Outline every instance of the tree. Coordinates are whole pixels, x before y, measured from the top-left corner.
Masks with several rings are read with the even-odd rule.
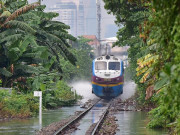
[[[0,12],[0,38],[1,36],[0,45],[1,43],[0,49],[1,53],[0,66],[0,77],[2,80],[3,87],[10,87],[14,81],[21,77],[29,77],[38,74],[38,68],[47,68],[51,71],[54,69],[58,69],[59,73],[62,72],[59,61],[59,53],[68,60],[74,65],[77,59],[73,55],[69,50],[70,46],[67,41],[67,39],[72,40],[77,40],[67,32],[68,26],[60,22],[52,21],[53,18],[58,16],[58,14],[51,12],[47,13],[43,12],[45,6],[40,6],[39,3],[34,3],[27,6],[27,0],[22,1],[12,0],[10,1],[1,1],[0,6],[1,7]]]
[[[137,69],[138,73],[143,73],[142,82],[148,84],[146,92],[151,92],[153,96],[153,100],[156,101],[157,108],[151,111],[151,121],[148,125],[153,128],[156,127],[170,127],[174,128],[173,132],[176,134],[180,133],[180,126],[178,123],[180,120],[179,114],[180,106],[180,101],[177,99],[180,95],[179,89],[180,87],[178,80],[179,76],[178,75],[180,70],[179,61],[179,55],[180,49],[178,45],[178,40],[180,35],[179,30],[179,24],[180,20],[179,15],[179,1],[153,1],[151,4],[149,0],[145,3],[149,3],[149,11],[151,14],[148,19],[146,24],[143,29],[144,33],[147,33],[146,38],[147,38],[145,48],[141,47],[141,51],[145,52],[144,56],[137,61],[139,66]]]
[[[155,103],[157,107],[151,111],[151,121],[149,124],[150,127],[171,127],[174,134],[178,134],[180,131],[180,116],[179,112],[180,108],[180,102],[178,99],[180,93],[179,90],[180,86],[179,79],[178,75],[180,70],[179,61],[180,56],[179,39],[180,35],[179,30],[180,30],[179,25],[180,20],[179,13],[179,6],[180,2],[176,0],[165,1],[161,0],[160,1],[152,0],[154,1],[146,0],[121,0],[111,1],[105,0],[105,7],[115,14],[117,19],[116,23],[125,26],[121,28],[117,34],[119,40],[116,45],[120,44],[125,45],[130,45],[129,54],[130,59],[131,57],[131,67],[136,68],[138,77],[134,76],[136,81],[138,84],[138,90],[141,91],[140,96],[145,95],[145,93],[150,93],[151,97],[146,95],[146,98],[150,101]],[[135,19],[138,22],[134,22]]]
[[[118,41],[113,45],[120,46],[125,46],[127,45],[131,47],[128,50],[128,54],[130,65],[130,70],[132,75],[132,79],[140,86],[138,90],[140,96],[139,100],[143,102],[145,102],[145,88],[146,86],[139,83],[139,81],[142,76],[138,77],[136,76],[137,60],[145,54],[145,52],[141,51],[141,47],[145,47],[145,42],[147,37],[139,34],[143,32],[142,29],[146,23],[146,21],[149,15],[148,6],[144,6],[143,2],[139,1],[131,0],[116,0],[112,1],[104,0],[105,4],[105,7],[108,11],[108,13],[112,13],[116,18],[116,24],[120,27],[117,33],[117,35]],[[141,38],[139,37],[143,37],[143,41]]]
[[[73,47],[72,51],[76,58],[77,58],[77,62],[76,65],[78,66],[73,66],[70,62],[66,61],[62,58],[61,63],[62,69],[64,73],[63,75],[65,80],[68,81],[72,81],[82,79],[89,79],[90,81],[92,71],[91,70],[92,62],[94,54],[92,53],[92,49],[90,45],[86,44],[91,40],[87,39],[83,38],[84,37],[79,37],[77,41],[78,42],[73,43]]]

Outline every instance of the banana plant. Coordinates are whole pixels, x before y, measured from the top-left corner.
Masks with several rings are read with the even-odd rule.
[[[157,61],[159,57],[159,55],[148,54],[142,57],[137,60],[138,67],[136,68],[137,74],[135,75],[140,76],[142,74],[143,74],[142,78],[140,80],[141,83],[144,83],[148,78],[152,72],[152,68],[154,64],[156,64]]]
[[[45,68],[49,68],[49,70],[57,69],[61,73],[61,68],[59,62],[59,53],[63,56],[73,64],[75,65],[76,59],[73,55],[69,50],[70,45],[68,44],[68,40],[77,40],[67,32],[68,26],[63,23],[51,20],[59,15],[53,12],[47,13],[43,11],[46,6],[41,6],[38,2],[30,4],[27,4],[27,0],[22,1],[20,0],[9,0],[7,1],[1,1],[0,6],[0,57],[0,78],[2,81],[3,87],[11,87],[12,82],[16,81],[19,77],[29,77],[38,74],[37,66],[41,65]]]

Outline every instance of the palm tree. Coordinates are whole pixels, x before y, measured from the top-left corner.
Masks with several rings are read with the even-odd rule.
[[[69,50],[70,45],[68,44],[67,39],[72,40],[77,40],[67,32],[68,26],[63,23],[51,20],[59,14],[51,12],[47,13],[43,12],[45,6],[41,6],[38,2],[27,5],[27,0],[22,1],[20,0],[12,0],[10,1],[1,1],[0,6],[0,53],[0,78],[2,81],[3,87],[10,87],[13,81],[20,77],[27,77],[37,73],[37,69],[39,65],[44,65],[49,63],[50,70],[54,69],[58,69],[59,72],[61,72],[61,69],[59,65],[59,54],[60,54],[70,61],[70,62],[75,65],[76,59]]]

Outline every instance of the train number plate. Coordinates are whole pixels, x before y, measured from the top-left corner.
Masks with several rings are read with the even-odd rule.
[[[111,79],[105,78],[104,81],[111,81]]]

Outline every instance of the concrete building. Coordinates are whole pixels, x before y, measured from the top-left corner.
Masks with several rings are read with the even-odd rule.
[[[107,53],[113,55],[118,56],[122,59],[124,60],[127,59],[128,54],[127,51],[129,48],[129,46],[125,46],[121,47],[117,46],[113,47],[113,44],[119,40],[115,37],[112,37],[104,39],[101,43],[102,47],[101,47],[103,51],[103,47],[105,51],[105,48],[107,48],[107,51],[105,52],[109,52]]]
[[[41,3],[46,5],[47,8],[44,10],[47,12],[51,11],[60,13],[61,9],[57,6],[59,6],[59,3],[66,3],[67,6],[69,2],[70,3],[74,3],[76,6],[76,12],[77,10],[75,17],[72,19],[71,20],[75,21],[75,22],[68,22],[69,19],[64,19],[64,21],[59,18],[56,18],[59,20],[66,23],[71,26],[72,30],[70,30],[68,31],[74,35],[74,36],[83,35],[96,35],[97,37],[97,19],[96,0],[43,0]],[[101,39],[116,36],[116,32],[118,31],[118,26],[116,26],[114,22],[115,18],[113,15],[111,15],[107,14],[107,10],[104,9],[104,4],[103,0],[101,0],[102,21],[101,26]],[[35,2],[37,2],[37,0],[28,0],[30,3]],[[73,28],[74,25],[80,26],[82,27],[77,27],[77,29]],[[78,17],[78,13],[82,13],[80,16],[82,17]],[[70,12],[67,7],[67,9],[66,11]],[[84,18],[84,21],[81,19],[79,18]],[[79,19],[80,21],[81,22],[77,22]],[[66,10],[64,9],[63,9],[64,11]],[[84,13],[84,17],[83,16]],[[80,24],[84,24],[82,25]],[[79,6],[80,5],[82,6]],[[84,12],[83,11],[84,9]]]
[[[78,11],[77,26],[77,35],[80,36],[85,34],[85,9],[83,0],[80,0],[79,3],[78,7]]]
[[[101,48],[99,40],[97,39],[96,35],[83,35],[84,38],[89,39],[92,41],[88,42],[88,46],[89,44],[93,49],[93,51],[96,57],[100,55],[100,46]]]
[[[47,11],[50,11],[59,13],[59,16],[56,18],[55,19],[56,21],[60,21],[70,26],[70,31],[69,29],[70,34],[71,34],[76,37],[84,34],[85,32],[85,26],[84,9],[84,5],[83,0],[59,0],[59,1],[48,9]]]

